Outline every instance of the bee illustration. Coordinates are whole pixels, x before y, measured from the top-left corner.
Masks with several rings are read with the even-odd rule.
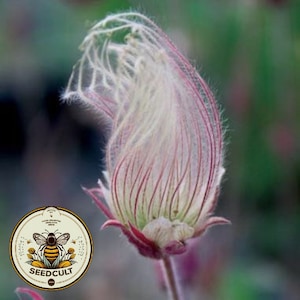
[[[40,260],[37,264],[38,267],[54,268],[58,268],[65,264],[64,258],[66,256],[66,252],[63,246],[67,243],[70,237],[69,233],[62,234],[56,238],[55,232],[53,233],[48,233],[47,237],[41,234],[37,233],[33,233],[33,238],[38,245],[40,246],[38,251],[39,253]],[[45,266],[41,266],[40,262],[41,263]]]

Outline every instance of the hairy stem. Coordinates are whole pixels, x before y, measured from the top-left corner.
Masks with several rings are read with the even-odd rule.
[[[183,297],[181,290],[181,287],[177,277],[176,271],[173,263],[171,257],[167,256],[161,260],[162,269],[163,269],[165,283],[168,290],[170,300],[184,300]]]

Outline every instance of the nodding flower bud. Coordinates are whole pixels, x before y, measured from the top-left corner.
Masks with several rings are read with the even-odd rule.
[[[110,15],[90,29],[81,46],[83,56],[74,68],[63,98],[69,100],[79,101],[93,110],[106,126],[108,138],[106,150],[106,181],[99,181],[99,188],[85,190],[109,219],[102,227],[115,226],[119,227],[132,243],[136,245],[141,254],[153,258],[160,258],[166,255],[179,254],[185,251],[187,239],[201,235],[210,225],[228,223],[227,219],[212,216],[217,200],[221,179],[224,173],[223,162],[223,143],[220,116],[213,94],[203,79],[178,50],[162,30],[141,13],[130,12]]]

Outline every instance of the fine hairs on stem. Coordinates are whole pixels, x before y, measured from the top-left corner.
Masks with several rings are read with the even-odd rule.
[[[168,291],[169,297],[170,300],[184,300],[183,296],[182,295],[182,291],[180,283],[178,279],[176,267],[171,257],[169,256],[164,256],[161,261],[161,265],[163,272],[165,283]]]

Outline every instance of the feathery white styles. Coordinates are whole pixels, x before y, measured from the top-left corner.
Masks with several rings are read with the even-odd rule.
[[[99,182],[99,188],[86,190],[109,219],[103,226],[113,225],[121,228],[131,242],[135,244],[141,254],[156,258],[169,254],[177,254],[185,251],[185,240],[202,234],[210,225],[228,223],[227,219],[212,216],[217,200],[219,187],[224,170],[222,166],[223,146],[220,116],[213,96],[207,84],[177,49],[162,30],[142,14],[130,12],[111,15],[95,25],[88,33],[81,46],[83,53],[82,57],[75,67],[63,98],[79,101],[92,109],[94,113],[102,119],[108,131],[108,142],[106,150],[107,184]]]

